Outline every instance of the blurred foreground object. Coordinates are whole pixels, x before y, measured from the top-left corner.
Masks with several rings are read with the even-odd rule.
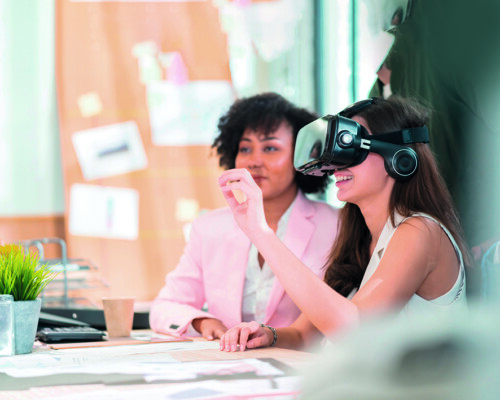
[[[481,268],[481,282],[480,297],[482,302],[500,304],[500,241],[491,245],[482,257]]]
[[[430,130],[430,145],[435,155],[442,174],[457,206],[468,243],[472,247],[498,236],[498,228],[500,220],[500,191],[494,183],[500,180],[500,159],[498,155],[500,144],[500,48],[491,44],[489,39],[500,36],[500,2],[488,0],[439,0],[412,0],[408,2],[407,18],[393,30],[395,41],[384,63],[390,71],[390,87],[393,94],[416,97],[432,107]]]
[[[331,343],[322,349],[315,368],[305,371],[303,398],[310,400],[329,399],[385,399],[437,399],[441,400],[474,399],[488,400],[498,398],[500,391],[500,349],[497,342],[500,334],[499,306],[492,303],[479,307],[471,307],[470,311],[451,315],[444,314],[438,318],[421,315],[409,321],[389,316],[367,322],[354,331],[347,332],[332,339]]]

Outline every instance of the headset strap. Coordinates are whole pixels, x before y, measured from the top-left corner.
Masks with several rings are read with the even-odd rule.
[[[374,135],[371,139],[386,142],[402,145],[412,143],[428,143],[429,139],[428,130],[426,126],[421,127],[408,128],[397,131],[382,134]]]

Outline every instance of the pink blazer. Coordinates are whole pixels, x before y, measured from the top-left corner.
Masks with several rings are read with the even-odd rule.
[[[186,332],[193,319],[203,317],[216,318],[220,320],[229,328],[241,322],[242,296],[249,251],[251,243],[247,237],[237,226],[229,209],[221,208],[202,215],[193,222],[189,239],[179,263],[175,270],[166,275],[166,283],[153,303],[150,312],[150,326],[155,331],[180,335]],[[338,211],[326,203],[308,200],[300,191],[290,215],[283,242],[318,276],[323,277],[324,271],[323,267],[337,233],[337,219]],[[299,316],[300,311],[285,292],[279,281],[275,280],[267,307],[265,320],[260,322],[276,327],[289,326]],[[208,307],[208,313],[201,310],[204,305]]]

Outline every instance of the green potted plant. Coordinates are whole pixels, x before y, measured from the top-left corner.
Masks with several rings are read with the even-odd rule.
[[[56,274],[52,272],[47,264],[40,264],[38,252],[26,250],[20,245],[4,245],[0,247],[0,294],[5,294],[12,295],[14,300],[14,316],[15,350],[16,354],[25,354],[31,352],[35,338],[41,307],[41,300],[39,296],[42,291],[50,281],[54,278]]]

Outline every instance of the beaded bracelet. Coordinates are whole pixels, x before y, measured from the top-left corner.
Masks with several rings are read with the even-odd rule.
[[[272,327],[261,323],[260,326],[264,328],[267,328],[271,330],[273,334],[273,340],[270,346],[268,347],[274,347],[277,341],[277,334],[275,328]]]

